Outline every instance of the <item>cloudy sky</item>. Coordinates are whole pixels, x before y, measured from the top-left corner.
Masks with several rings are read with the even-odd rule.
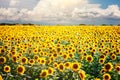
[[[26,23],[43,24],[82,24],[80,23],[89,24],[120,24],[120,0],[0,0],[0,23],[6,22],[9,23]]]

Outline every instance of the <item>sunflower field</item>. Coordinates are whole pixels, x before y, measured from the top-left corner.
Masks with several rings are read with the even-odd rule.
[[[27,25],[16,25],[12,26],[7,25],[3,26],[0,26],[0,80],[120,80],[120,27],[118,26],[45,26],[31,25],[33,26]]]

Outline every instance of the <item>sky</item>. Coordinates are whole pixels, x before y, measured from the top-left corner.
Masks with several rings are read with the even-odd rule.
[[[42,24],[67,24],[71,25],[78,24],[115,24],[120,24],[120,0],[0,0],[0,23],[25,23]]]

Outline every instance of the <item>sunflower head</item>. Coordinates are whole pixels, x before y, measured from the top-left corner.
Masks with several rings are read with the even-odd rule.
[[[48,75],[48,71],[46,70],[42,70],[40,74],[41,79],[42,78],[46,78]]]
[[[30,65],[34,65],[35,62],[34,59],[30,59],[29,62]]]
[[[23,57],[21,60],[22,64],[27,64],[28,60],[26,57]]]
[[[61,64],[58,64],[58,70],[62,72],[65,70],[65,67],[63,63],[59,63]]]
[[[65,68],[69,69],[71,67],[71,63],[69,62],[67,62],[63,65],[65,65]]]
[[[106,72],[106,70],[105,69],[101,69],[100,72],[100,74],[102,74]]]
[[[48,68],[48,73],[49,75],[53,75],[54,71],[55,70],[51,67]]]
[[[118,73],[120,73],[120,66],[118,65],[116,65],[115,68]]]
[[[58,66],[59,65],[55,62],[53,65],[54,68],[57,68]]]
[[[41,58],[41,64],[46,64],[46,59],[45,58]]]
[[[1,74],[0,76],[0,80],[3,80]]]
[[[69,56],[68,54],[63,54],[63,59],[66,60],[70,57]]]
[[[2,64],[6,63],[6,58],[2,56],[1,58],[0,56],[0,64]]]
[[[91,55],[87,55],[86,58],[87,63],[88,62],[92,62],[93,61],[93,57]]]
[[[4,72],[10,72],[11,69],[10,66],[6,66],[8,65],[4,66]]]
[[[102,64],[106,61],[102,58],[100,58],[99,61],[100,64]]]
[[[114,54],[112,54],[111,57],[112,60],[116,60],[116,55]]]
[[[77,62],[73,62],[71,66],[71,68],[73,71],[77,71],[81,68],[81,64]]]
[[[80,78],[83,80],[87,77],[86,76],[85,71],[81,70],[78,72]]]
[[[100,78],[96,78],[93,80],[102,80]]]
[[[111,71],[113,68],[113,66],[111,62],[108,62],[108,63],[104,65],[104,69],[107,71]]]
[[[36,56],[35,54],[34,59],[36,62],[39,58],[39,56],[37,55]]]
[[[110,80],[111,78],[110,74],[106,73],[103,75],[103,80]]]
[[[17,62],[17,56],[15,55],[12,56],[12,61],[15,62]]]
[[[25,67],[21,65],[20,64],[17,68],[17,73],[21,75],[24,74],[25,70]]]
[[[74,54],[73,53],[69,53],[69,58],[74,58]]]

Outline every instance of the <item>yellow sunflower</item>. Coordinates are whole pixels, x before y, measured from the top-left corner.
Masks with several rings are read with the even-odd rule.
[[[79,58],[80,62],[81,61],[85,58],[84,57],[82,54]]]
[[[116,71],[119,73],[120,73],[120,66],[116,65],[118,66],[115,66]]]
[[[63,54],[63,59],[66,60],[70,57],[69,56],[68,54]]]
[[[25,70],[25,67],[21,65],[20,64],[17,68],[17,73],[21,75],[24,74]]]
[[[39,58],[39,56],[37,55],[36,56],[35,54],[34,59],[36,62]]]
[[[22,64],[27,64],[28,63],[28,59],[25,57],[24,56],[21,60]]]
[[[29,62],[30,65],[34,65],[35,62],[34,59],[30,59]]]
[[[71,69],[74,71],[78,71],[81,67],[81,64],[77,62],[73,62],[71,65]]]
[[[46,78],[48,75],[48,71],[46,70],[42,70],[40,74],[41,79],[42,78]]]
[[[3,80],[1,74],[0,76],[0,80]]]
[[[101,69],[100,72],[100,74],[102,74],[106,72],[106,70],[105,69]]]
[[[74,58],[74,54],[73,53],[69,53],[69,58]]]
[[[12,56],[12,61],[15,62],[17,62],[17,56],[15,55]]]
[[[108,63],[104,65],[104,69],[107,71],[111,71],[113,68],[113,66],[111,62],[108,62]]]
[[[55,62],[54,61],[53,67],[56,68],[58,67],[58,64]]]
[[[86,76],[85,71],[81,70],[78,72],[78,73],[81,79],[84,80],[85,80]]]
[[[54,71],[55,70],[51,67],[48,68],[48,73],[49,75],[53,75]]]
[[[4,66],[4,72],[10,72],[11,70],[10,66],[6,66],[8,65]]]
[[[46,59],[45,58],[41,58],[41,64],[45,65],[46,63]]]
[[[37,63],[41,64],[41,58],[38,58],[37,61]]]
[[[6,63],[6,58],[2,56],[1,58],[0,56],[0,64],[2,64]]]
[[[69,62],[67,62],[63,65],[65,65],[65,68],[69,69],[71,67],[71,63]]]
[[[112,60],[116,60],[116,55],[114,54],[112,54],[111,57]]]
[[[100,58],[99,61],[100,64],[102,64],[106,61],[102,58]]]
[[[106,73],[103,75],[103,80],[110,80],[111,78],[110,74]]]
[[[59,63],[61,64],[58,64],[58,70],[62,72],[65,70],[65,67],[63,63]]]
[[[93,61],[93,57],[91,55],[87,55],[86,58],[87,63],[88,62],[92,62]]]

